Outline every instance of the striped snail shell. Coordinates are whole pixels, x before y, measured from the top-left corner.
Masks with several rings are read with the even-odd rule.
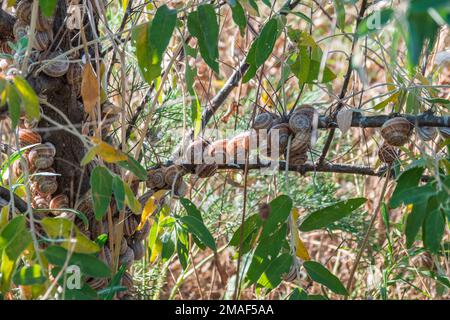
[[[49,31],[36,32],[33,43],[32,44],[33,48],[41,52],[47,50],[51,43],[53,39],[53,34],[50,29]]]
[[[141,260],[145,255],[145,248],[142,242],[140,241],[133,241],[130,246],[134,253],[134,260]]]
[[[448,127],[440,127],[439,130],[440,133],[443,138],[446,139],[450,138],[450,128]]]
[[[25,24],[30,24],[31,20],[32,6],[32,2],[27,0],[22,0],[17,4],[16,11],[16,16],[18,20]]]
[[[215,160],[213,161],[218,164],[225,164],[227,160],[227,151],[226,151],[228,140],[226,139],[222,139],[214,142],[210,144],[207,148],[207,156]]]
[[[124,236],[121,241],[120,249],[119,251],[119,255],[121,255],[125,253],[128,248],[128,244],[126,239]]]
[[[279,152],[280,154],[284,153],[288,144],[290,134],[291,134],[290,126],[286,123],[282,123],[272,127],[269,133],[269,138],[268,136],[269,141],[272,141],[272,135],[276,132],[278,132],[278,142]]]
[[[47,168],[49,169],[42,170],[38,170],[37,173],[41,175],[39,175],[33,176],[31,179],[33,183],[34,187],[34,191],[35,191],[39,194],[45,196],[51,195],[51,194],[55,193],[58,187],[57,179],[56,175],[48,175],[45,173],[49,173],[51,174],[56,172],[53,168]]]
[[[71,63],[69,67],[66,75],[67,81],[70,85],[79,84],[81,84],[82,80],[82,77],[83,69],[80,63]]]
[[[121,285],[130,290],[133,289],[134,285],[133,278],[130,273],[126,272],[125,272],[122,277],[121,281]]]
[[[125,236],[132,236],[135,232],[139,224],[139,222],[135,217],[135,215],[131,215],[127,217],[126,217],[123,223],[123,231]]]
[[[177,186],[182,180],[182,170],[179,166],[175,165],[172,165],[164,169],[164,180],[166,184],[170,187],[174,186],[173,185]]]
[[[119,256],[119,264],[121,265],[125,264],[127,269],[131,268],[132,265],[135,257],[134,256],[134,252],[129,246],[124,254]]]
[[[297,278],[297,271],[295,267],[296,266],[292,266],[289,272],[283,275],[283,280],[287,282],[294,282]]]
[[[310,148],[311,142],[311,132],[309,131],[305,131],[303,132],[299,132],[295,134],[291,141],[290,150],[291,153],[298,153],[305,152]]]
[[[19,137],[19,146],[22,148],[27,146],[41,143],[42,141],[41,135],[29,129],[19,129],[18,135]]]
[[[310,120],[311,122],[313,118],[316,111],[314,107],[308,104],[302,104],[304,105],[300,105],[294,112],[294,113],[306,115]]]
[[[49,208],[52,209],[57,209],[68,208],[69,206],[69,201],[68,197],[64,194],[58,194],[52,198],[49,204]],[[61,213],[61,211],[51,211],[56,215],[62,214]]]
[[[37,145],[33,147],[30,151],[28,158],[31,164],[37,169],[45,169],[51,167],[54,161],[54,158],[56,154],[56,150],[53,144],[48,142],[46,143]]]
[[[273,120],[274,122],[274,118],[271,114],[267,112],[263,112],[256,116],[253,123],[252,128],[256,130],[260,130],[267,129],[267,130],[271,127]]]
[[[218,167],[217,164],[199,164],[201,165],[197,165],[195,169],[195,174],[200,178],[205,178],[213,176],[217,171]]]
[[[184,181],[181,181],[178,186],[177,185],[174,191],[174,195],[177,197],[185,197],[187,193],[188,186],[187,185]]]
[[[379,149],[378,152],[378,156],[381,162],[388,164],[390,164],[394,162],[398,157],[398,152],[397,148],[390,145],[386,143],[383,143]]]
[[[42,71],[46,74],[51,77],[59,77],[64,76],[67,72],[69,68],[70,62],[69,64],[69,60],[66,55],[60,56],[62,55],[58,52],[52,52],[47,58],[47,60],[51,60],[46,62],[45,61]]]
[[[184,155],[185,161],[189,164],[199,164],[203,162],[203,154],[205,150],[208,146],[208,144],[205,140],[201,139],[198,139],[193,141],[186,147]]]
[[[393,146],[402,146],[408,141],[410,134],[412,128],[410,122],[405,118],[400,117],[396,117],[385,122],[381,128],[381,134],[385,141],[387,143]]]
[[[133,235],[133,239],[136,241],[142,241],[147,238],[150,232],[150,226],[151,228],[149,221],[147,220],[141,230],[137,230]]]
[[[99,258],[109,266],[112,266],[113,262],[113,260],[111,252],[108,246],[103,246],[103,249],[101,253]]]
[[[228,157],[234,161],[238,160],[238,162],[243,161],[245,157],[246,151],[250,151],[250,145],[251,147],[250,139],[253,138],[251,132],[244,132],[239,134],[232,138],[227,141],[227,146],[226,148]]]
[[[40,11],[39,13],[36,20],[36,30],[41,31],[41,32],[44,31],[51,30],[53,25],[53,19],[49,17],[45,17]]]
[[[289,155],[289,165],[301,165],[305,164],[308,158],[307,154],[305,153],[295,153]]]
[[[104,278],[89,278],[86,282],[86,284],[96,291],[98,291],[106,288],[108,284],[108,279]]]
[[[16,180],[22,175],[23,171],[20,160],[18,160],[14,162],[12,166],[12,173],[15,180]]]
[[[32,204],[33,208],[38,209],[45,209],[49,207],[49,204],[48,197],[45,197],[38,195],[36,196],[35,196],[32,202]]]
[[[28,30],[29,26],[25,23],[24,24],[21,20],[17,20],[14,25],[13,28],[13,34],[16,41],[17,41],[24,37],[28,34]]]
[[[39,120],[37,119],[29,119],[25,117],[24,117],[20,123],[19,126],[20,128],[31,129],[36,128],[39,122]]]
[[[149,170],[148,173],[148,179],[146,182],[147,187],[154,190],[162,189],[164,188],[166,184],[164,178],[164,170],[160,168],[160,169]]]
[[[307,114],[303,113],[296,112],[290,117],[289,122],[290,129],[295,133],[303,132],[307,132],[311,131],[311,120]]]
[[[435,127],[417,127],[417,132],[420,138],[424,141],[429,141],[435,139],[436,135],[437,135],[437,131]]]

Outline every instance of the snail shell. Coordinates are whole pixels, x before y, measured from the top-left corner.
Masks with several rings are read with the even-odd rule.
[[[53,19],[48,17],[46,17],[40,12],[36,20],[36,28],[37,30],[42,32],[43,31],[51,30],[53,25]]]
[[[185,197],[187,192],[188,187],[187,184],[183,181],[181,181],[174,191],[174,195],[177,197]]]
[[[36,196],[35,196],[32,202],[32,204],[33,208],[38,209],[45,209],[49,207],[49,204],[48,197],[45,197],[38,195]]]
[[[174,185],[177,186],[182,180],[182,171],[180,167],[176,165],[171,165],[164,170],[164,180],[166,184],[167,185],[171,187]]]
[[[301,114],[305,115],[312,121],[313,118],[316,111],[314,107],[308,104],[305,104],[301,105],[293,112],[297,114]]]
[[[199,164],[201,165],[197,165],[195,169],[195,174],[200,178],[205,178],[213,176],[217,171],[218,167],[217,164]]]
[[[53,35],[50,29],[49,31],[37,32],[36,32],[33,43],[32,44],[33,48],[40,52],[47,50],[51,43],[53,39]]]
[[[28,33],[28,25],[24,23],[20,20],[17,20],[14,25],[13,28],[13,32],[15,40],[18,41],[22,38],[26,36]]]
[[[250,151],[250,139],[257,138],[252,136],[252,132],[244,132],[240,134],[227,141],[227,146],[226,148],[228,157],[234,161],[239,161],[237,162],[245,161],[245,157],[246,151]]]
[[[268,138],[270,143],[272,140],[272,135],[276,132],[278,132],[278,144],[279,152],[280,154],[284,153],[288,144],[290,134],[291,134],[290,126],[286,123],[283,123],[276,125],[271,128],[269,133],[269,137]]]
[[[142,241],[147,238],[150,232],[150,228],[151,228],[149,221],[147,220],[141,230],[137,230],[133,235],[133,239],[136,241]]]
[[[128,244],[126,238],[124,238],[126,237],[122,238],[119,254],[119,255],[123,255],[126,251],[128,248]]]
[[[82,75],[83,71],[82,67],[80,63],[71,63],[69,67],[66,75],[67,81],[70,85],[81,84],[82,80]]]
[[[108,284],[108,280],[105,278],[89,278],[86,282],[91,288],[97,291],[101,290],[106,288]]]
[[[425,141],[429,141],[435,139],[437,132],[436,128],[432,127],[417,127],[417,132],[420,138]]]
[[[257,130],[261,130],[268,129],[271,127],[274,120],[274,118],[271,113],[265,112],[263,113],[261,113],[255,117],[252,127],[253,129]]]
[[[440,127],[439,130],[440,133],[444,139],[446,139],[450,138],[450,128],[446,127]]]
[[[121,281],[121,285],[128,289],[129,290],[133,289],[134,285],[133,279],[130,273],[126,272],[125,272],[122,277]]]
[[[51,199],[49,206],[50,209],[57,209],[68,208],[69,206],[69,200],[67,196],[63,194],[58,194]],[[61,211],[51,211],[56,215],[60,215],[61,213]]]
[[[24,117],[20,123],[19,126],[21,128],[27,129],[31,129],[36,128],[39,122],[39,120],[37,119],[31,119],[31,120]]]
[[[31,150],[29,154],[28,158],[31,164],[37,169],[45,169],[51,167],[54,161],[54,157],[56,153],[56,150],[52,143],[47,142],[47,143],[34,146]]]
[[[44,67],[43,65],[42,71],[46,74],[51,77],[59,77],[64,76],[67,72],[69,68],[70,62],[69,64],[69,60],[66,55],[62,56],[59,52],[54,52],[49,55],[47,59],[51,61],[49,61],[45,62]]]
[[[283,280],[288,282],[292,282],[296,280],[297,278],[297,271],[295,267],[293,265],[288,273],[283,275]]]
[[[385,141],[389,144],[393,146],[402,146],[408,141],[411,130],[411,126],[410,122],[406,119],[401,117],[396,117],[385,122],[381,128],[381,134]]]
[[[397,148],[390,145],[386,143],[383,143],[381,147],[379,148],[378,152],[378,156],[381,162],[388,164],[390,164],[394,162],[398,157],[398,153]]]
[[[216,164],[225,164],[227,160],[227,153],[226,149],[227,149],[228,140],[226,139],[221,139],[223,140],[218,140],[214,142],[207,147],[207,153],[208,157],[212,158]]]
[[[145,248],[142,242],[140,241],[133,241],[131,245],[132,246],[130,246],[134,253],[134,260],[141,260],[145,255]]]
[[[19,137],[19,146],[22,148],[27,146],[41,143],[42,141],[41,135],[29,129],[19,129],[18,135]]]
[[[299,132],[292,138],[290,148],[290,152],[293,153],[303,153],[307,151],[310,147],[311,143],[311,132],[309,131],[302,131],[304,132]]]
[[[17,4],[16,11],[16,16],[18,20],[25,24],[30,24],[31,20],[32,6],[32,2],[27,0],[22,0]]]
[[[289,165],[302,165],[307,162],[308,157],[306,153],[297,153],[293,154],[290,154],[289,157]]]
[[[307,132],[311,131],[311,121],[310,117],[306,114],[304,113],[296,112],[291,116],[289,120],[289,124],[290,128],[294,133]]]
[[[162,189],[164,188],[166,184],[164,178],[164,170],[162,169],[154,169],[156,170],[152,170],[148,171],[148,179],[146,182],[147,187],[154,190]]]
[[[124,254],[119,256],[119,261],[120,265],[126,264],[126,269],[132,268],[131,267],[132,265],[135,257],[134,256],[134,252],[129,246]]]
[[[34,186],[33,190],[37,193],[43,196],[47,196],[52,194],[55,193],[58,187],[57,178],[55,175],[36,175],[31,178],[32,182],[32,186]],[[47,168],[49,169],[41,170],[36,171],[39,173],[55,173],[54,169],[52,168]]]
[[[184,155],[185,161],[189,164],[201,164],[203,161],[203,154],[205,150],[208,146],[208,144],[205,140],[199,139],[193,141],[186,147]]]
[[[139,222],[135,217],[135,215],[131,215],[127,217],[126,217],[124,221],[123,230],[125,236],[132,236],[135,232],[139,224]]]

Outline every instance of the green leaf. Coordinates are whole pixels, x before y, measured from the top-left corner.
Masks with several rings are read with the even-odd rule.
[[[423,231],[423,240],[425,248],[434,253],[436,253],[439,251],[443,237],[445,229],[445,217],[443,213],[438,209],[436,209],[428,212],[424,222]]]
[[[241,234],[243,231],[243,240],[247,239],[250,236],[260,228],[262,221],[258,214],[254,214],[246,219],[244,223],[235,231],[229,243],[229,245],[237,247],[240,245]]]
[[[96,278],[100,278],[109,277],[111,274],[109,267],[103,262],[94,256],[89,254],[73,253],[69,261],[69,265],[75,265],[79,266],[82,273],[88,276]],[[50,263],[61,267],[65,264],[68,254],[69,254],[67,250],[61,247],[57,246],[51,246],[45,249],[44,254],[47,259]]]
[[[261,236],[264,237],[269,235],[275,231],[281,228],[287,221],[289,215],[292,209],[292,201],[290,197],[286,195],[281,195],[269,202],[270,210],[270,214],[267,220],[264,222],[263,229]]]
[[[308,296],[308,295],[304,289],[300,288],[295,288],[292,292],[290,296],[289,295],[289,300],[307,300]]]
[[[40,266],[41,265],[35,264],[31,266],[29,266],[23,267],[14,274],[13,278],[13,282],[17,285],[30,285],[41,284],[45,282],[46,278],[43,273]]]
[[[7,91],[7,95],[8,109],[11,120],[13,130],[14,129],[16,128],[19,122],[21,110],[20,103],[20,98],[14,86],[9,85],[6,87]]]
[[[264,287],[268,289],[274,289],[280,284],[282,279],[282,275],[289,272],[293,260],[291,254],[284,253],[272,261],[268,266],[259,279],[257,283],[260,286]]]
[[[19,256],[31,242],[31,235],[27,229],[25,216],[18,216],[13,219],[1,230],[0,237],[0,250],[4,249],[6,254],[13,260],[17,259]]]
[[[129,155],[127,155],[128,159],[127,161],[121,161],[117,163],[120,166],[130,171],[134,174],[141,180],[143,181],[147,180],[147,172],[145,168],[137,161],[132,157]]]
[[[102,166],[98,166],[93,169],[90,179],[90,182],[92,190],[92,197],[95,217],[99,222],[105,214],[109,206],[111,200],[112,192],[112,188],[113,178],[108,169]]]
[[[417,235],[424,221],[427,214],[427,207],[428,201],[418,202],[413,204],[412,212],[407,216],[405,232],[406,238],[406,245],[409,249],[414,242]]]
[[[397,185],[393,193],[390,202],[390,207],[395,208],[402,204],[405,197],[413,189],[417,186],[420,180],[424,170],[424,168],[420,167],[414,167],[404,172],[397,178]]]
[[[120,177],[116,175],[113,178],[113,182],[112,187],[115,199],[117,204],[117,208],[119,211],[123,209],[124,205],[125,197],[125,192],[124,183]]]
[[[234,22],[239,28],[241,35],[244,35],[246,24],[247,26],[247,18],[245,14],[245,12],[238,0],[233,0],[235,1],[228,1],[232,11],[232,18]]]
[[[201,130],[202,120],[201,104],[199,99],[196,93],[195,94],[195,99],[196,100],[192,101],[191,108],[191,119],[194,130],[194,139],[197,138]]]
[[[337,26],[342,30],[344,29],[345,25],[345,9],[343,0],[334,0],[334,6],[337,18]]]
[[[323,266],[319,263],[314,261],[305,261],[303,265],[308,273],[312,280],[321,284],[325,286],[335,293],[342,295],[349,295],[346,289],[338,278],[330,272]]]
[[[214,72],[219,73],[219,65],[217,61],[219,54],[218,48],[219,30],[219,26],[214,8],[214,6],[210,4],[203,4],[198,6],[198,10],[189,14],[187,24],[189,33],[197,39],[201,56]]]
[[[350,214],[355,210],[364,204],[368,200],[365,198],[355,198],[339,202],[330,206],[323,208],[311,213],[301,224],[299,228],[302,231],[306,232],[324,228],[332,223],[337,221]]]
[[[57,3],[57,0],[39,0],[40,9],[44,16],[49,17],[53,15],[55,11]]]
[[[374,32],[379,31],[383,27],[389,23],[393,15],[394,11],[390,8],[386,8],[375,12],[361,20],[360,24],[358,25],[357,34],[360,38]]]
[[[26,80],[19,76],[15,76],[13,80],[15,87],[21,98],[22,102],[22,106],[24,107],[26,115],[30,119],[39,119],[40,117],[39,100],[33,89],[31,87]]]
[[[186,233],[183,228],[176,227],[176,236],[177,246],[176,244],[177,253],[180,264],[184,270],[186,269],[188,265],[189,255],[189,245],[188,238]]]
[[[142,207],[140,203],[135,196],[133,192],[128,184],[124,182],[123,184],[125,192],[125,198],[127,206],[131,209],[132,212],[136,214],[140,214],[142,209]]]
[[[203,222],[193,216],[187,215],[189,216],[184,216],[179,219],[186,227],[189,232],[193,234],[204,244],[210,248],[214,251],[217,250],[214,238],[206,227]]]
[[[203,223],[203,219],[200,210],[194,205],[196,204],[192,203],[189,199],[184,198],[180,198],[180,202],[185,209],[188,215],[195,217]]]

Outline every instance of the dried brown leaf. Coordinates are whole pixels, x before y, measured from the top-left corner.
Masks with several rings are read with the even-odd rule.
[[[95,73],[91,64],[87,63],[84,67],[83,72],[81,95],[83,100],[84,108],[85,112],[89,113],[89,114],[93,112],[99,97],[99,85],[97,77]]]

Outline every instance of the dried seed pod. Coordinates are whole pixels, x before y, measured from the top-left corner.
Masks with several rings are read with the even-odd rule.
[[[290,282],[294,282],[297,278],[297,271],[295,267],[296,266],[292,266],[290,270],[286,275],[285,273],[282,277],[284,281]]]
[[[36,172],[40,175],[33,176],[31,179],[33,183],[32,184],[34,187],[34,191],[43,196],[46,196],[51,195],[56,192],[57,188],[58,188],[57,177],[54,175],[48,175],[45,173],[51,173],[49,174],[55,173],[54,169],[53,168],[49,168],[44,170],[39,170]]]
[[[45,59],[48,60],[44,64],[42,71],[46,74],[51,77],[59,77],[64,76],[67,72],[69,68],[70,62],[69,64],[69,60],[66,55],[60,56],[62,55],[58,52],[53,52]]]
[[[83,69],[80,63],[71,63],[66,74],[67,81],[70,85],[81,84],[82,80]]]
[[[310,116],[304,113],[297,112],[293,114],[292,115],[289,120],[289,123],[290,129],[295,133],[311,132],[311,121]]]
[[[432,127],[417,127],[417,132],[420,138],[425,141],[429,141],[435,139],[437,132],[436,128]]]
[[[25,22],[24,24],[21,20],[17,20],[14,25],[13,28],[13,32],[15,40],[18,41],[22,38],[26,36],[27,36],[29,27]]]
[[[261,203],[263,204],[259,204],[258,209],[258,213],[261,219],[263,220],[267,220],[270,215],[271,210],[270,205],[266,203]]]
[[[446,127],[441,127],[440,126],[439,131],[441,135],[444,139],[449,139],[450,137],[450,128]]]
[[[208,146],[208,144],[205,140],[199,139],[192,141],[186,148],[184,154],[184,160],[189,164],[199,164],[203,163],[203,155],[205,150]]]
[[[164,188],[166,184],[164,178],[164,170],[160,168],[161,169],[157,169],[148,171],[148,179],[146,182],[147,187],[154,190],[162,189]]]
[[[279,154],[280,154],[284,153],[288,144],[289,138],[291,134],[290,126],[286,123],[283,123],[276,125],[271,128],[269,134],[269,138],[268,136],[269,141],[272,141],[272,137],[274,134],[278,134],[278,142]],[[271,149],[273,152],[272,148]]]
[[[130,267],[132,266],[134,259],[134,252],[129,246],[124,254],[119,256],[119,261],[120,265],[126,264],[126,269],[132,268]]]
[[[252,127],[253,129],[258,130],[270,129],[271,125],[272,127],[272,122],[274,121],[274,117],[270,113],[266,112],[262,113],[261,113],[255,117]]]
[[[379,149],[378,152],[378,156],[380,160],[384,163],[389,164],[393,163],[398,157],[398,150],[397,148],[386,143],[383,143]]]
[[[228,140],[226,139],[221,139],[223,140],[218,140],[214,142],[207,147],[207,155],[212,159],[214,159],[215,164],[225,164],[227,160],[227,151],[226,151]]]
[[[67,196],[63,194],[58,194],[52,198],[49,204],[49,208],[52,209],[58,209],[69,208],[69,200]],[[56,210],[51,212],[56,215],[59,215],[63,212]]]
[[[51,31],[45,31],[43,32],[36,32],[33,43],[32,44],[33,48],[40,52],[47,50],[51,43],[53,39],[53,35]]]
[[[37,169],[46,169],[52,166],[56,152],[55,148],[52,143],[47,142],[47,143],[37,145],[33,147],[30,151],[28,158],[31,164]]]
[[[32,6],[32,2],[27,0],[22,0],[17,4],[16,11],[16,16],[18,20],[25,24],[30,24],[31,20]]]
[[[137,230],[133,235],[133,239],[136,241],[142,241],[147,238],[150,232],[150,226],[151,228],[149,221],[147,220],[141,230]]]
[[[289,161],[288,159],[289,165],[301,165],[305,164],[308,158],[307,154],[305,153],[295,153],[289,155]]]
[[[312,132],[309,131],[305,132],[299,132],[292,138],[290,148],[290,153],[304,153],[310,148],[311,144],[311,133]]]
[[[308,104],[303,104],[305,105],[301,105],[293,112],[298,114],[302,114],[306,115],[312,122],[312,120],[316,111],[314,107]]]
[[[139,221],[137,220],[135,215],[131,215],[127,217],[126,217],[123,223],[123,231],[125,236],[132,236],[135,232],[139,224]]]
[[[41,143],[42,141],[41,135],[29,129],[19,129],[18,135],[19,137],[19,146],[22,148],[27,146]]]
[[[145,255],[145,248],[142,242],[140,241],[133,241],[130,247],[133,251],[134,253],[134,260],[141,260]]]
[[[51,30],[53,25],[53,19],[49,17],[45,17],[40,11],[39,13],[36,20],[36,29],[41,32]]]
[[[401,146],[405,144],[408,140],[410,135],[411,130],[411,126],[410,122],[406,119],[401,117],[396,117],[385,122],[381,128],[381,134],[385,141],[387,143],[393,146]]]
[[[200,178],[205,178],[213,176],[217,171],[218,167],[217,164],[199,164],[201,165],[197,165],[195,169],[195,174]]]
[[[166,184],[170,187],[174,186],[173,185],[177,186],[182,180],[182,170],[179,166],[175,165],[172,165],[164,169],[164,180]]]

